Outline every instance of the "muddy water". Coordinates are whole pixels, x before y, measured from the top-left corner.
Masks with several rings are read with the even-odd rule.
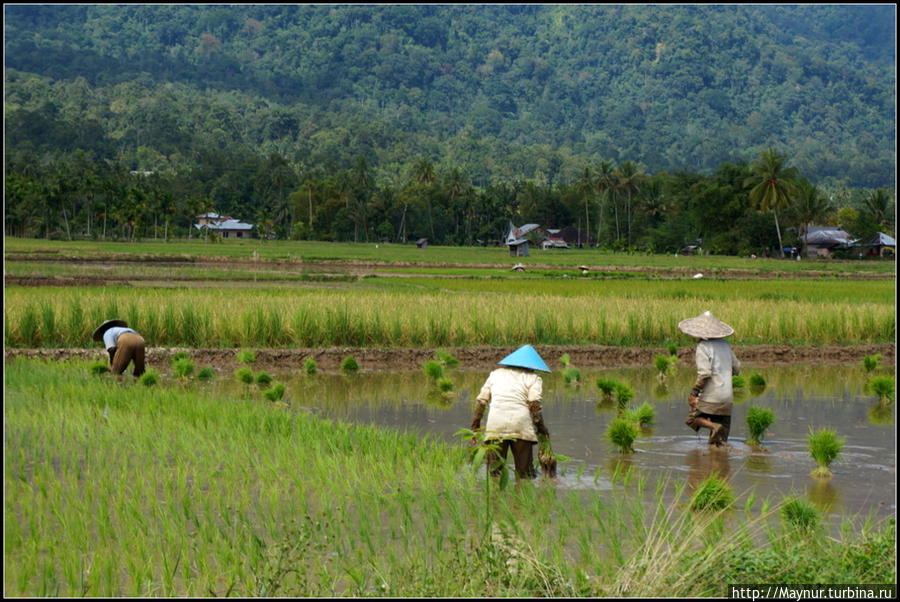
[[[544,418],[549,427],[555,452],[573,458],[562,466],[558,488],[611,490],[611,474],[628,466],[650,479],[661,477],[697,483],[715,471],[727,477],[742,501],[752,489],[757,500],[769,497],[774,503],[791,494],[803,497],[821,509],[830,522],[873,515],[880,517],[896,515],[896,446],[893,406],[880,409],[876,397],[864,391],[867,376],[861,367],[745,367],[744,374],[760,373],[768,381],[764,392],[738,392],[728,449],[709,449],[704,429],[699,436],[683,424],[687,411],[685,398],[695,376],[686,366],[661,384],[653,369],[582,370],[582,386],[566,385],[558,372],[544,376]],[[278,375],[287,384],[290,407],[334,419],[375,424],[432,436],[458,444],[455,432],[470,425],[472,404],[486,376],[486,371],[450,371],[456,394],[444,397],[433,389],[427,376],[421,371],[368,373],[351,377],[324,375],[309,377]],[[614,378],[630,385],[637,392],[629,407],[650,401],[656,412],[655,426],[644,429],[633,454],[621,455],[604,438],[605,429],[616,414],[614,402],[603,402],[595,384],[597,377]],[[833,427],[847,441],[840,456],[831,467],[834,477],[826,480],[809,476],[815,465],[806,447],[809,428]],[[745,444],[747,408],[753,405],[774,409],[776,420],[763,439],[763,451]]]

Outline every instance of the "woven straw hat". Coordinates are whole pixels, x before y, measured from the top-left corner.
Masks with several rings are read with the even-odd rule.
[[[108,329],[114,327],[127,327],[127,323],[123,320],[119,319],[114,319],[112,320],[108,320],[101,324],[93,333],[91,338],[95,341],[103,341],[103,336]]]
[[[717,339],[726,337],[734,334],[734,329],[727,324],[719,320],[708,311],[697,317],[688,319],[679,322],[678,327],[681,331],[690,336],[701,339]]]

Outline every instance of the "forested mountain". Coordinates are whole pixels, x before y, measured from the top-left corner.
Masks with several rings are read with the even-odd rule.
[[[34,195],[56,174],[75,168],[103,180],[102,169],[148,172],[165,181],[143,196],[170,195],[172,205],[252,212],[244,218],[270,220],[285,236],[291,229],[332,238],[395,238],[417,228],[439,240],[468,242],[512,218],[575,219],[576,211],[587,223],[603,221],[602,187],[593,186],[590,200],[576,190],[590,172],[629,164],[640,174],[682,173],[710,179],[727,164],[744,165],[771,147],[785,154],[805,179],[835,189],[893,187],[895,175],[895,13],[894,6],[534,5],[318,5],[5,5],[7,183],[19,197]],[[501,190],[493,204],[505,208],[475,224],[476,207],[452,208],[467,196]],[[49,230],[50,209],[44,217],[24,217],[12,229],[29,230],[28,219]],[[617,233],[596,231],[600,239],[638,243],[639,235],[623,237],[621,224]],[[441,194],[424,204],[422,189],[440,187]],[[521,199],[530,185],[538,199],[530,206]],[[585,206],[565,210],[567,194]]]

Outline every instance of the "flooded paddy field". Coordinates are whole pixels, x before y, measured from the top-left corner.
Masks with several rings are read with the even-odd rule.
[[[860,366],[826,366],[756,367],[748,365],[743,373],[761,373],[768,382],[764,392],[737,391],[728,449],[710,449],[703,430],[699,436],[685,426],[686,396],[694,375],[685,368],[661,383],[651,368],[582,371],[582,385],[565,384],[560,374],[544,375],[544,418],[551,432],[555,452],[572,458],[561,467],[558,488],[579,490],[612,490],[611,476],[629,467],[653,481],[663,477],[696,485],[714,472],[727,479],[737,493],[778,500],[790,495],[803,496],[834,523],[848,517],[895,515],[896,509],[896,454],[893,404],[886,406],[865,390],[867,376]],[[473,404],[487,372],[469,370],[450,373],[456,389],[450,396],[439,393],[420,370],[355,375],[279,376],[287,386],[290,407],[336,420],[378,425],[458,443],[457,431],[470,425]],[[637,392],[629,408],[649,401],[657,414],[653,426],[643,428],[633,454],[619,454],[605,438],[606,425],[616,416],[615,401],[604,400],[594,381],[601,376],[629,384]],[[810,429],[833,428],[847,441],[839,458],[832,466],[833,478],[820,480],[809,475],[816,465],[808,450],[807,437]],[[774,410],[776,420],[764,436],[761,449],[747,445],[746,414],[751,405]],[[217,386],[241,396],[239,387],[225,380]]]

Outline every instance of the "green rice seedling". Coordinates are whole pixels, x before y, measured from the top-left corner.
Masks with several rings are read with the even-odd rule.
[[[670,343],[666,345],[669,355],[673,356],[677,356],[678,348],[677,344],[673,343]]]
[[[434,381],[437,381],[444,376],[444,368],[442,362],[435,360],[429,360],[424,364],[423,369],[426,375]]]
[[[186,379],[193,373],[195,366],[194,362],[188,357],[183,357],[173,361],[173,369],[176,376],[182,379]]]
[[[256,360],[256,355],[254,351],[247,349],[242,349],[237,352],[236,357],[238,363],[246,365],[253,364]]]
[[[636,426],[631,422],[625,418],[619,417],[610,422],[606,432],[606,438],[618,449],[620,453],[630,453],[634,452],[633,445],[634,440],[639,436],[639,432]]]
[[[893,402],[895,395],[895,381],[893,377],[882,376],[870,379],[867,383],[868,390],[879,397],[879,402]]]
[[[187,351],[183,350],[179,350],[173,354],[171,359],[173,364],[177,361],[182,359],[186,359],[190,357],[190,355]]]
[[[569,354],[568,353],[564,353],[560,358],[559,360],[559,364],[565,367],[571,365],[571,359]]]
[[[613,379],[598,378],[596,382],[597,386],[606,398],[611,398],[615,392],[620,383]]]
[[[808,443],[810,453],[817,464],[817,468],[811,473],[813,476],[827,478],[833,476],[829,466],[839,455],[845,442],[845,438],[839,437],[835,430],[824,428],[814,431],[810,428],[808,436]]]
[[[146,387],[150,387],[154,386],[160,382],[160,377],[158,372],[152,369],[147,369],[138,379],[139,383]]]
[[[581,380],[581,373],[579,369],[575,367],[571,366],[567,366],[563,371],[563,378],[567,384],[580,384]]]
[[[767,382],[763,376],[757,373],[754,373],[749,376],[749,386],[750,392],[754,395],[759,395],[764,392],[767,386]]]
[[[714,473],[700,483],[695,491],[690,503],[690,508],[695,511],[712,510],[723,510],[730,507],[735,500],[735,496],[731,488],[726,481]]]
[[[734,390],[743,389],[746,387],[747,382],[745,378],[741,375],[737,374],[732,376],[732,387]]]
[[[784,525],[789,528],[797,530],[805,533],[809,533],[815,530],[819,523],[820,517],[818,510],[812,505],[797,497],[790,497],[783,502],[780,509],[780,515]]]
[[[657,354],[654,358],[654,365],[656,369],[660,376],[664,376],[668,371],[670,367],[669,356],[661,354]]]
[[[263,392],[264,396],[270,401],[275,402],[282,400],[286,389],[284,384],[280,383],[275,383],[269,388]]]
[[[451,391],[454,389],[454,385],[452,381],[448,378],[439,378],[436,382],[437,388],[441,391],[446,393]]]
[[[359,366],[357,361],[352,357],[347,357],[342,360],[340,365],[341,371],[345,373],[355,373],[359,370]]]
[[[750,434],[746,443],[753,445],[759,445],[766,431],[774,421],[774,411],[768,408],[764,408],[753,406],[748,409],[746,417],[747,425]]]
[[[210,380],[214,378],[216,373],[213,367],[208,366],[201,369],[198,373],[197,377],[201,380]]]
[[[872,355],[866,356],[863,359],[863,366],[866,372],[869,373],[873,372],[878,366],[882,358],[882,354],[876,354]]]
[[[440,349],[435,352],[435,356],[438,361],[445,367],[450,369],[458,367],[460,363],[459,360],[447,351],[442,349]]]
[[[251,385],[255,381],[255,377],[252,370],[248,367],[244,366],[235,370],[234,375],[237,380],[242,383],[246,385]]]
[[[89,373],[95,376],[99,376],[103,374],[108,373],[110,370],[109,366],[106,362],[97,360],[99,361],[92,362],[88,367]]]
[[[262,371],[255,375],[255,380],[256,384],[262,387],[269,385],[273,381],[273,377],[265,371]]]
[[[634,398],[635,392],[631,387],[623,383],[617,383],[615,390],[615,398],[617,403],[617,407],[622,411],[627,406],[628,402]]]
[[[305,374],[311,375],[316,374],[318,369],[317,362],[312,358],[306,358],[304,361],[304,367],[303,369]]]
[[[631,414],[636,423],[641,426],[647,426],[652,425],[655,419],[655,410],[651,404],[645,402],[634,410]]]

